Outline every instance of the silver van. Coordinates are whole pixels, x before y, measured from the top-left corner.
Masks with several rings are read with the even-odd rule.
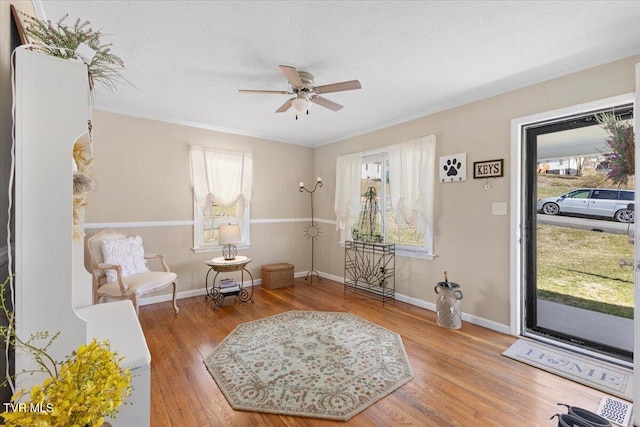
[[[629,206],[634,200],[634,191],[627,190],[605,189],[576,189],[560,196],[537,200],[537,211],[544,214],[553,215],[559,214],[593,216],[601,217],[612,218],[620,222],[628,223],[634,221],[634,212],[633,205]]]

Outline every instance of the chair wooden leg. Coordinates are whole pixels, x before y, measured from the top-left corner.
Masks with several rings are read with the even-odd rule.
[[[175,281],[173,283],[173,305],[175,313],[176,314],[178,314],[179,310],[178,305],[177,307],[176,299],[177,285]]]
[[[133,294],[131,298],[132,303],[133,303],[136,314],[137,315],[139,316],[139,309],[137,295],[135,294]]]

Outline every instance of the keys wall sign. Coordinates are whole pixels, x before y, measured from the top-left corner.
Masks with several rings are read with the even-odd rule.
[[[504,164],[504,159],[499,159],[497,160],[493,160],[474,162],[473,175],[474,179],[479,179],[497,177],[504,177],[504,172],[503,168]]]

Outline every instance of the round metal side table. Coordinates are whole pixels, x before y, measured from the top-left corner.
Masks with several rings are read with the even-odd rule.
[[[206,298],[211,298],[217,306],[222,306],[225,297],[234,296],[242,302],[254,302],[253,295],[254,280],[252,275],[246,266],[252,259],[245,256],[237,256],[231,260],[226,260],[222,257],[213,258],[212,260],[205,261],[205,264],[210,267],[205,278]],[[227,287],[220,287],[216,282],[220,273],[231,272],[235,272],[240,270],[241,276],[241,281],[234,283],[234,285]],[[244,275],[245,271],[249,275],[251,282],[250,289],[244,286]],[[212,272],[216,272],[211,283],[211,287],[209,287],[209,277]]]

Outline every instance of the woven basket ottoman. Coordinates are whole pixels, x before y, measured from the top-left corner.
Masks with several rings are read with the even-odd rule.
[[[275,264],[262,265],[262,285],[267,289],[275,289],[285,287],[293,286],[294,270],[294,265],[287,263],[279,263]]]

